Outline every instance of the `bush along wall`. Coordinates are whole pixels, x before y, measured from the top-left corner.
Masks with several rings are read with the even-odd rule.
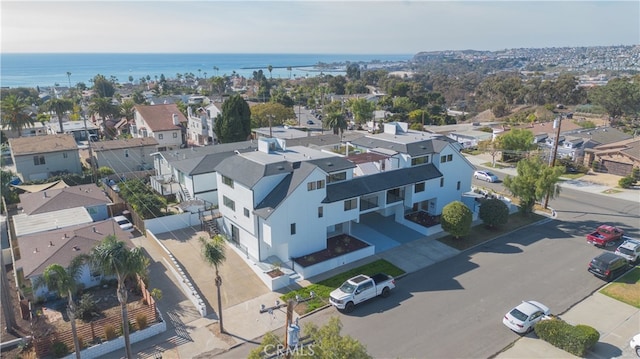
[[[578,325],[574,326],[569,324],[558,318],[554,318],[550,320],[543,320],[537,323],[534,329],[537,336],[558,348],[562,349],[572,354],[583,358],[589,349],[598,342],[600,335],[598,331],[592,327],[585,325]]]

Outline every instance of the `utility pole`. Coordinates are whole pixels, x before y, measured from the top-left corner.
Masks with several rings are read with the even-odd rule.
[[[554,128],[555,126],[557,130],[556,132],[554,144],[554,149],[552,155],[551,167],[554,167],[555,165],[557,154],[557,152],[559,141],[560,132],[562,116],[561,114],[555,121],[554,119]],[[549,208],[548,207],[548,203],[550,195],[548,192],[546,195],[544,206],[545,209]]]

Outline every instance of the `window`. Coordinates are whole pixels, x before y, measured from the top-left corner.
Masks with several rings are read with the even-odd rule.
[[[125,157],[129,157],[129,150],[127,149],[124,150],[124,155]]]
[[[416,193],[423,192],[425,189],[425,182],[415,183],[414,193]]]
[[[163,134],[159,134],[158,137],[158,139],[162,140],[163,138]]]
[[[321,189],[325,187],[325,180],[320,180],[316,181],[316,183],[317,189]]]
[[[457,183],[457,190],[460,190],[461,186],[461,182],[459,180]]]
[[[444,177],[440,178],[440,187],[443,187],[444,185],[444,178],[442,178]]]
[[[311,191],[316,189],[316,182],[308,182],[307,187],[308,187],[308,191]]]
[[[223,196],[223,204],[227,207],[234,211],[235,211],[235,202],[227,197],[225,196]]]
[[[41,165],[46,165],[44,156],[34,156],[33,158],[35,167],[36,166]]]
[[[295,223],[291,223],[290,228],[291,235],[295,235],[296,233],[296,225]]]
[[[357,200],[355,199],[352,199],[344,201],[344,211],[352,210],[357,208]]]
[[[337,173],[331,174],[328,176],[327,177],[327,183],[342,181],[346,180],[346,172],[339,172],[341,173]]]
[[[173,133],[173,138],[177,138],[178,137],[176,132]]]
[[[447,155],[447,162],[451,162],[452,160],[452,154],[448,154],[450,155]]]
[[[322,218],[323,216],[323,207],[321,206],[319,207],[318,208],[318,218]]]
[[[250,217],[250,213],[248,209],[246,208],[244,208],[244,216],[248,218]]]
[[[441,160],[440,161],[441,163],[450,162],[453,160],[453,157],[450,153],[449,155],[445,155],[441,156]]]
[[[414,158],[411,159],[411,166],[419,165],[421,164],[428,163],[429,156],[424,156],[424,157],[420,157]]]
[[[222,182],[226,185],[232,188],[234,188],[234,181],[230,178],[223,175],[222,176]]]
[[[63,158],[66,158],[64,159],[68,158],[68,153],[64,152],[63,154]]]

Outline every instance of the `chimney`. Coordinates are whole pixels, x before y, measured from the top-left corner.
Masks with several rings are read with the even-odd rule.
[[[48,247],[50,247],[54,246],[53,242],[51,241],[49,241],[49,243]]]
[[[43,197],[46,198],[47,198],[47,194],[46,191],[43,191]]]
[[[177,126],[181,123],[179,123],[178,115],[174,113],[173,115],[172,113],[172,116],[173,124]]]
[[[97,233],[97,230],[95,226],[92,227],[94,233]]]
[[[38,253],[39,252],[37,246],[33,252],[34,253]]]

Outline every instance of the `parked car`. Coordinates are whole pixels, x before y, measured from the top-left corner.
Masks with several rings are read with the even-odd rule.
[[[640,357],[640,334],[637,334],[632,338],[630,342],[630,346],[637,356]]]
[[[383,273],[379,273],[371,277],[361,274],[351,278],[344,282],[341,286],[330,293],[330,304],[341,310],[343,310],[347,313],[353,311],[355,305],[377,296],[388,297],[390,294],[391,289],[395,288],[395,279],[391,276]]]
[[[640,262],[640,240],[632,239],[628,237],[623,236],[624,241],[621,245],[616,248],[615,254],[624,258],[630,263],[633,264]]]
[[[496,175],[489,171],[484,171],[478,170],[474,172],[474,178],[479,180],[483,180],[491,183],[499,181],[498,177]]]
[[[121,216],[117,216],[113,217],[113,220],[119,225],[121,229],[128,232],[133,232],[134,228],[131,222],[124,216],[119,215]]]
[[[586,236],[587,242],[594,245],[598,247],[603,247],[615,244],[619,240],[621,239],[624,234],[624,231],[614,226],[604,224],[599,226],[596,230]]]
[[[528,301],[524,301],[507,313],[505,315],[503,319],[503,324],[512,330],[518,333],[523,334],[530,332],[534,328],[535,324],[546,317],[549,318],[550,310],[546,305],[536,301],[530,300]]]
[[[315,123],[311,120],[308,120],[307,123],[308,125],[312,125]]]
[[[600,278],[609,281],[626,272],[628,268],[628,264],[626,259],[611,252],[604,252],[591,260],[588,267],[588,271]]]

